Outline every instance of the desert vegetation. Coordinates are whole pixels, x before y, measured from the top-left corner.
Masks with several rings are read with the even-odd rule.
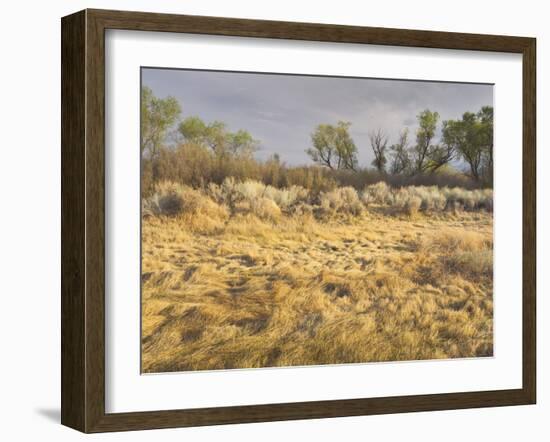
[[[492,108],[486,107],[475,113],[466,112],[461,120],[442,122],[439,140],[435,142],[439,115],[428,110],[419,114],[415,143],[410,143],[408,130],[400,132],[394,145],[382,130],[371,131],[369,138],[374,158],[369,168],[358,165],[357,148],[349,132],[350,123],[322,124],[311,131],[310,165],[289,166],[276,155],[263,162],[254,158],[260,142],[245,130],[231,131],[219,121],[208,123],[195,116],[180,120],[179,104],[171,98],[158,99],[145,87],[142,96],[142,371],[158,372],[491,356],[493,351],[492,128]],[[459,171],[453,164],[460,160],[465,168]]]

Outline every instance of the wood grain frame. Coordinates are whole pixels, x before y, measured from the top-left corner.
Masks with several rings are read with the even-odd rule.
[[[536,79],[536,40],[532,38],[316,24],[100,10],[84,10],[62,19],[62,266],[62,339],[62,399],[61,420],[63,424],[84,432],[97,432],[333,417],[528,404],[536,402]],[[105,159],[105,29],[152,31],[299,40],[517,53],[523,56],[523,369],[523,385],[520,389],[308,402],[109,414],[105,412]]]

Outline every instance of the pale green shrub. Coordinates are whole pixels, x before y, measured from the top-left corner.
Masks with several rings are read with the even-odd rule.
[[[362,214],[363,206],[356,190],[352,187],[341,187],[328,192],[321,192],[319,199],[321,208],[326,212],[335,212],[348,213],[356,215]]]
[[[294,205],[292,209],[292,213],[293,215],[304,216],[313,216],[314,212],[314,206],[311,205],[306,203],[299,203],[295,205]]]
[[[200,190],[172,182],[160,182],[154,188],[154,192],[150,197],[142,199],[142,212],[144,216],[160,215],[171,216],[187,213],[212,213],[215,217],[226,216],[228,212],[253,213],[261,219],[277,219],[281,214],[344,213],[359,215],[364,211],[364,207],[373,204],[384,205],[412,215],[421,210],[425,212],[471,210],[493,211],[493,193],[491,189],[476,190],[431,186],[409,186],[391,190],[384,181],[366,187],[360,194],[352,187],[341,187],[312,196],[306,188],[294,185],[286,188],[277,188],[258,181],[248,180],[240,182],[229,176],[219,185],[212,182]]]
[[[212,183],[209,183],[205,190],[207,195],[217,203],[220,204],[224,204],[225,202],[224,194],[221,186],[215,183],[211,182]]]
[[[413,195],[411,196],[410,196],[406,203],[406,208],[411,208],[415,210],[419,210],[421,207],[422,203],[422,199],[417,196]]]
[[[403,187],[394,192],[394,207],[401,209],[405,208],[407,202],[410,197],[410,193],[408,189]]]
[[[157,215],[174,216],[186,214],[187,215],[205,215],[217,218],[224,218],[228,216],[227,209],[223,206],[219,205],[206,195],[201,192],[190,187],[171,182],[161,182],[155,186],[155,190],[152,196],[143,201],[143,215]]]
[[[422,199],[419,197],[414,195],[409,197],[405,205],[405,208],[409,216],[413,216],[416,215],[421,207],[422,203]]]
[[[242,199],[247,200],[252,200],[264,196],[265,191],[266,189],[266,185],[260,182],[251,180],[247,180],[236,184],[236,190],[240,195]]]
[[[263,195],[275,202],[282,210],[287,211],[297,204],[306,202],[309,198],[309,194],[308,190],[300,186],[294,186],[294,185],[288,188],[278,189],[271,186],[267,186]]]
[[[258,181],[251,180],[247,180],[243,182],[238,182],[232,178],[226,178],[218,190],[215,185],[209,185],[207,191],[209,195],[217,201],[225,203],[233,210],[238,203],[247,202],[254,204],[257,199],[264,198],[271,200],[282,210],[287,212],[290,211],[295,204],[306,202],[309,198],[309,193],[307,189],[299,186],[292,186],[288,188],[279,189],[269,185],[266,185]]]
[[[261,219],[266,220],[274,221],[280,218],[282,212],[275,202],[268,198],[260,196],[238,202],[235,207],[235,212],[240,213],[251,213]]]
[[[363,190],[360,195],[360,198],[364,205],[367,206],[373,203],[374,201],[372,194],[365,190]]]
[[[390,188],[385,182],[381,181],[379,182],[368,186],[364,189],[362,197],[363,201],[367,200],[369,203],[382,204],[387,204],[389,195],[391,195]]]
[[[493,212],[493,191],[494,190],[490,189],[479,190],[478,203],[478,208],[482,208],[489,212]]]

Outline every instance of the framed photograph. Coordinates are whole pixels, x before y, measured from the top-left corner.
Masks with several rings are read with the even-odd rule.
[[[531,404],[536,401],[535,288],[536,275],[535,38],[97,10],[87,10],[62,18],[62,423],[84,432],[98,432]]]

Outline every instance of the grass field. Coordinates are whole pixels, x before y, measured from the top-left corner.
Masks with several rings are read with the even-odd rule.
[[[281,211],[263,201],[261,209],[240,210],[238,203],[229,208],[206,197],[207,201],[170,216],[145,214],[142,225],[142,371],[149,372],[199,370],[490,356],[493,350],[492,255],[492,213],[483,210],[399,211],[375,202],[364,210],[320,216],[311,210]]]

